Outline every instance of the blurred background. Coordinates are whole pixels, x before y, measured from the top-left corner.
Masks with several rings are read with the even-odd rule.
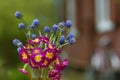
[[[71,30],[75,35],[76,37],[76,43],[71,46],[69,46],[65,47],[64,51],[65,55],[61,55],[64,57],[68,57],[70,64],[67,69],[63,72],[63,75],[62,80],[115,80],[119,80],[120,72],[120,58],[119,60],[120,54],[120,16],[119,18],[120,12],[120,1],[118,0],[33,0],[0,0],[0,80],[28,80],[28,76],[26,76],[22,74],[18,71],[18,68],[22,66],[21,62],[19,61],[17,52],[16,47],[12,44],[12,40],[15,38],[19,38],[23,43],[25,39],[25,35],[18,30],[18,22],[15,17],[14,15],[15,11],[19,11],[23,13],[26,20],[30,23],[31,23],[33,19],[37,18],[40,20],[41,28],[47,25],[51,27],[54,23],[59,23],[57,22],[65,21],[69,19],[73,22],[73,26]],[[112,78],[109,76],[113,76]]]

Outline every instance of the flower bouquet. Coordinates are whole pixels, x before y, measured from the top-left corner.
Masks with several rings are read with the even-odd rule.
[[[61,22],[57,24],[54,24],[51,28],[47,26],[45,26],[42,33],[39,27],[40,27],[40,24],[38,19],[34,19],[32,23],[32,24],[29,25],[25,20],[23,14],[22,14],[18,11],[16,11],[15,14],[16,17],[21,23],[18,24],[20,30],[25,32],[26,38],[26,43],[24,46],[23,44],[19,39],[15,39],[13,40],[13,44],[18,47],[17,49],[19,57],[19,58],[24,65],[22,68],[18,68],[20,69],[18,70],[24,74],[31,74],[31,80],[60,80],[61,76],[61,72],[65,69],[68,64],[68,60],[66,59],[62,60],[59,54],[63,53],[62,52],[62,48],[66,45],[69,44],[73,44],[75,41],[74,35],[71,33],[68,33],[69,30],[70,32],[71,25],[72,27],[72,22],[69,20],[68,20],[65,22]],[[25,68],[30,67],[31,69],[31,73]],[[63,35],[67,32],[68,34],[67,36],[65,36]]]

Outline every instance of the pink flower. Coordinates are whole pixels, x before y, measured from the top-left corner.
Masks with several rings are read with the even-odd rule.
[[[49,43],[49,38],[45,36],[40,36],[39,38],[42,42],[47,43]]]
[[[48,48],[46,50],[45,48],[44,55],[45,53],[45,58],[49,60],[50,61],[51,61],[55,60],[56,56],[56,55],[55,51],[52,50]]]
[[[29,57],[27,51],[25,50],[20,50],[19,55],[20,60],[24,63],[27,63],[29,61]]]
[[[32,50],[32,54],[37,54],[42,52],[42,49],[40,47],[36,47]]]
[[[35,44],[40,44],[41,40],[38,38],[34,38],[36,39],[32,40],[32,43]]]
[[[41,65],[42,64],[44,60],[44,56],[43,53],[39,53],[37,54],[33,54],[31,55],[32,61],[34,65]]]
[[[29,63],[31,68],[38,68],[39,66],[33,63],[32,59]]]
[[[22,73],[27,75],[28,73],[25,69],[21,68],[19,68],[19,71],[22,72]]]
[[[44,60],[40,67],[45,68],[49,66],[50,63],[51,62],[46,59],[44,59]]]

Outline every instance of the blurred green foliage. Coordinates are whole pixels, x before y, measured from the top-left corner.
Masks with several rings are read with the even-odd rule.
[[[19,60],[18,57],[17,51],[15,46],[12,45],[12,40],[15,38],[21,39],[20,40],[25,42],[25,35],[21,32],[19,31],[18,26],[18,22],[14,15],[15,11],[17,11],[17,10],[23,13],[24,16],[27,22],[31,24],[32,20],[36,18],[40,19],[41,29],[45,26],[52,26],[53,24],[58,22],[60,18],[60,9],[57,8],[59,8],[60,0],[0,0],[0,80],[27,80],[26,76],[22,75],[17,69],[18,69],[19,65],[22,65]]]

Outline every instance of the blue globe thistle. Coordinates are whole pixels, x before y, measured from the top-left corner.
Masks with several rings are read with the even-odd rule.
[[[17,42],[18,43],[21,41],[18,39],[14,39],[13,42],[14,45],[17,46]]]
[[[33,34],[31,35],[34,40],[36,38],[36,34]]]
[[[52,26],[52,31],[55,32],[58,30],[59,30],[59,26],[55,24]]]
[[[61,45],[65,43],[65,36],[61,36],[60,39],[60,43]]]
[[[68,27],[66,28],[71,28],[72,24],[71,20],[67,20],[64,24],[64,26]]]
[[[39,22],[39,20],[38,19],[34,19],[32,23],[32,25],[36,26],[35,27],[40,25]]]
[[[29,25],[28,28],[32,30],[34,30],[36,26],[32,25]]]
[[[21,23],[17,26],[19,26],[19,29],[24,29],[25,27],[26,26],[22,23]]]
[[[75,38],[69,38],[68,40],[69,44],[71,44],[75,43]]]
[[[59,22],[61,23],[58,23],[59,28],[60,27],[64,26],[64,22]]]
[[[18,47],[17,49],[18,53],[20,52],[21,48],[22,47]]]
[[[22,47],[23,46],[22,42],[18,42],[17,45],[18,47]]]
[[[20,19],[24,16],[20,13],[22,12],[17,11],[16,10],[15,15],[17,19]]]
[[[69,33],[67,36],[67,39],[73,38],[74,36],[74,34],[73,33]]]
[[[30,33],[27,33],[25,35],[27,39],[30,35]]]
[[[50,27],[46,26],[44,28],[44,32],[47,33],[51,32],[50,31]]]

